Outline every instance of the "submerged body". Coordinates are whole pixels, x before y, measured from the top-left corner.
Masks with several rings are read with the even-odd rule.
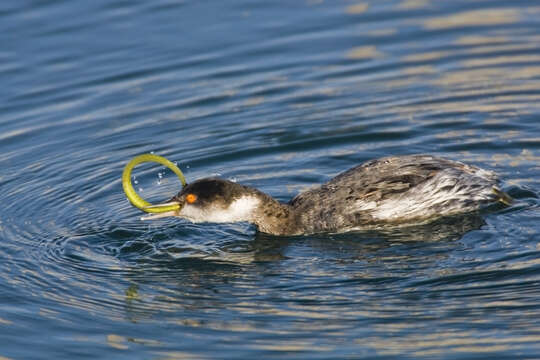
[[[369,161],[342,173],[320,186],[299,194],[286,204],[281,203],[257,189],[216,178],[201,179],[185,187],[171,202],[179,204],[180,210],[149,217],[176,216],[195,222],[231,222],[246,221],[255,224],[259,231],[276,235],[294,235],[346,231],[425,222],[439,217],[475,211],[497,201],[508,203],[512,200],[497,188],[497,176],[492,172],[458,162],[427,155],[411,155],[383,158]]]

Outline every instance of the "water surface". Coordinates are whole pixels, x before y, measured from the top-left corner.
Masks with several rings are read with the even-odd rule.
[[[540,357],[540,201],[540,6],[531,1],[354,1],[210,2],[160,0],[151,2],[99,1],[85,2],[53,1],[8,1],[0,5],[0,267],[0,357],[11,359],[65,358],[152,359],[274,358],[297,359],[457,359],[486,358],[531,359]],[[131,157],[150,151],[178,162],[189,180],[215,175],[256,187],[283,201],[363,161],[385,155],[429,153],[471,163],[500,173],[504,189],[518,200],[513,206],[476,216],[440,220],[436,223],[391,231],[296,237],[273,237],[258,233],[248,224],[197,225],[174,219],[140,222],[140,212],[126,201],[120,182],[122,168]],[[164,200],[179,190],[180,184],[167,169],[143,164],[135,170],[138,191],[151,201]]]

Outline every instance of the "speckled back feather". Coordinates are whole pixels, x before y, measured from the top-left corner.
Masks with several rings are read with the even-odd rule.
[[[308,232],[331,231],[340,231],[340,229],[376,226],[383,224],[393,224],[406,223],[459,213],[475,211],[500,197],[493,190],[497,183],[497,176],[492,172],[458,162],[427,155],[409,155],[411,156],[389,157],[369,161],[346,171],[319,187],[300,194],[290,201],[289,205],[301,214],[300,221]]]

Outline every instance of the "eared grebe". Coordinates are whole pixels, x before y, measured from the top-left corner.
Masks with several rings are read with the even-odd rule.
[[[510,204],[511,198],[497,188],[497,176],[492,172],[458,162],[427,155],[409,155],[383,158],[369,161],[343,172],[326,183],[298,195],[285,205],[259,190],[229,181],[215,178],[204,178],[187,185],[168,203],[179,204],[179,210],[143,217],[151,219],[167,216],[176,216],[195,222],[212,222],[217,223],[246,221],[255,224],[259,231],[275,235],[296,235],[328,232],[335,233],[358,229],[368,229],[426,222],[440,217],[476,211],[491,203],[498,202]]]

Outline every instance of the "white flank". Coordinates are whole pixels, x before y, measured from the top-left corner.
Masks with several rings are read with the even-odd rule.
[[[356,201],[354,208],[355,211],[362,211],[375,209],[377,206],[377,202],[375,201],[371,201],[367,202],[362,200],[357,200],[359,201]]]
[[[201,208],[197,206],[186,204],[180,211],[179,216],[187,219],[193,222],[210,222],[221,223],[234,222],[249,221],[251,220],[260,200],[255,197],[249,196],[244,196],[232,202],[228,208],[222,208],[218,206],[210,206],[206,208]]]
[[[454,199],[463,200],[467,199],[477,201],[489,199],[492,194],[489,186],[480,191],[472,193],[467,188],[461,189],[457,186],[458,179],[447,176],[441,172],[431,180],[414,189],[411,190],[400,196],[385,200],[376,202],[367,202],[360,200],[356,202],[355,210],[370,210],[373,217],[383,220],[389,220],[403,218],[410,218],[426,216],[431,213],[430,208],[435,205],[442,204]],[[456,209],[452,207],[444,208],[442,215],[449,214]]]

